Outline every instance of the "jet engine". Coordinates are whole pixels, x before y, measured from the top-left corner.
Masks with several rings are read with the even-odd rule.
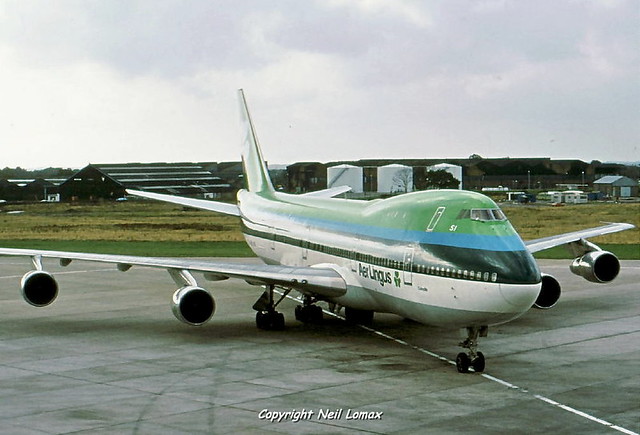
[[[175,316],[181,321],[190,325],[198,326],[204,324],[212,317],[215,311],[215,301],[211,294],[202,288],[195,286],[184,286],[177,290],[172,297],[172,310]]]
[[[58,285],[56,281],[50,273],[40,270],[33,270],[26,273],[21,280],[21,293],[26,302],[36,307],[43,307],[52,303],[58,295]]]
[[[617,277],[620,269],[620,264],[618,258],[613,254],[609,252],[600,250],[601,251],[592,251],[587,253],[581,257],[575,259],[570,266],[570,270],[575,274],[581,276],[589,281],[597,283],[606,283],[611,281]]]
[[[534,308],[544,309],[548,309],[553,307],[559,299],[561,294],[561,287],[558,281],[553,276],[545,274],[542,274],[542,283],[540,292],[534,304]]]

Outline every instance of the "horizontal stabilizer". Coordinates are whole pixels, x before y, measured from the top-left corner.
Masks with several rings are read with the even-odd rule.
[[[353,189],[350,186],[345,185],[339,186],[312,192],[305,193],[300,195],[301,196],[310,197],[314,197],[331,198],[350,191]]]
[[[192,198],[147,192],[127,189],[126,192],[131,195],[152,199],[165,202],[173,203],[185,206],[236,216],[241,216],[238,207],[234,204]]]

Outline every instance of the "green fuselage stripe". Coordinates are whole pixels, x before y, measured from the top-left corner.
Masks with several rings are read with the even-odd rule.
[[[507,283],[528,284],[540,282],[540,274],[531,255],[526,251],[494,251],[420,243],[415,250],[411,267],[411,272],[418,274],[447,277],[456,279]],[[262,231],[248,227],[242,219],[242,231],[247,235],[300,248],[322,253],[337,257],[401,271],[405,271],[405,261],[400,250],[395,250],[396,254],[395,258],[381,256],[305,240],[272,232]],[[390,246],[403,247],[407,246],[402,240],[392,244],[388,239],[379,239],[370,236],[367,240],[378,243],[382,246]]]

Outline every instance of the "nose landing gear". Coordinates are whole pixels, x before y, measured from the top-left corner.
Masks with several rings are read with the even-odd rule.
[[[471,367],[475,373],[483,372],[485,368],[485,358],[482,352],[477,351],[478,343],[478,337],[486,337],[488,332],[488,327],[484,326],[485,327],[470,327],[466,328],[467,338],[459,344],[462,348],[469,349],[467,353],[462,352],[457,355],[456,362],[456,366],[459,373],[468,373]]]

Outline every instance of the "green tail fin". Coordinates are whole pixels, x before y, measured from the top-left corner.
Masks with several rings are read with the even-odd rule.
[[[274,189],[265,164],[248,108],[246,102],[243,90],[241,88],[238,93],[240,108],[240,116],[243,139],[242,148],[242,158],[244,174],[247,189],[251,192],[260,193],[266,193],[273,192]]]

